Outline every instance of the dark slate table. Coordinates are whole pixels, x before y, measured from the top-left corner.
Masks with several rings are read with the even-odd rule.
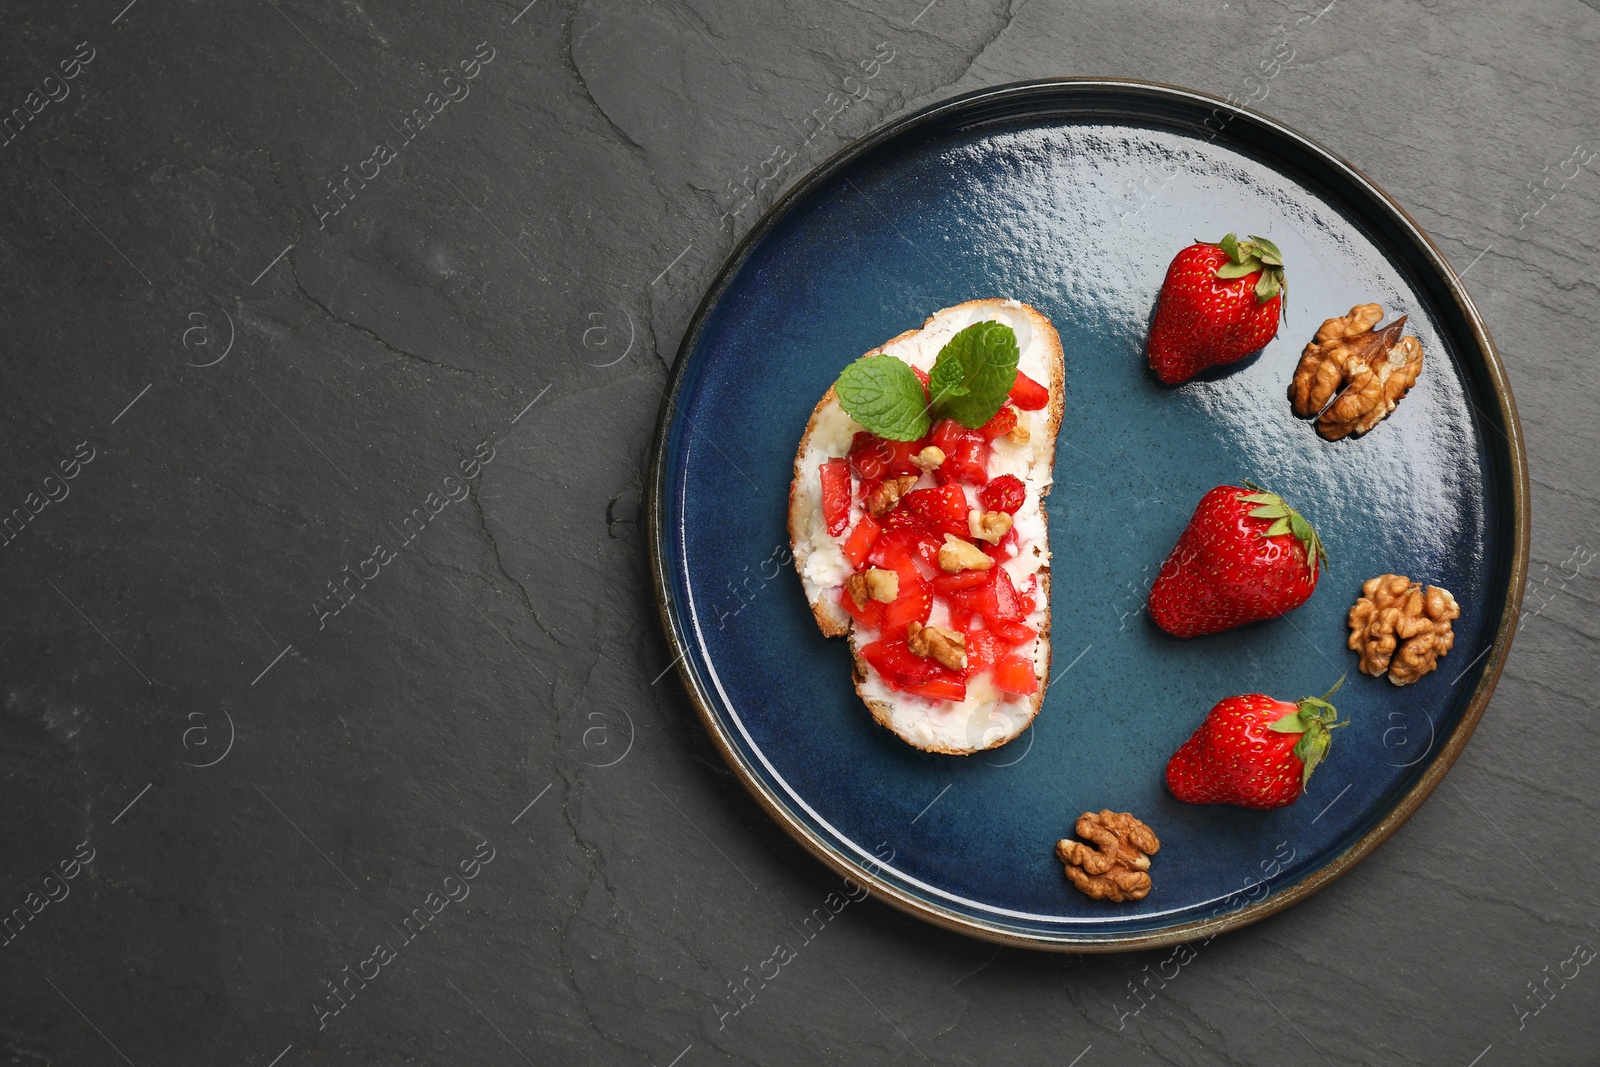
[[[1596,671],[1597,376],[1599,185],[1591,159],[1600,143],[1597,0],[1517,4],[934,0],[796,3],[677,0],[465,0],[461,2],[16,0],[3,10],[1,257],[7,291],[1,510],[27,509],[4,538],[3,711],[0,1038],[8,1064],[1060,1064],[1594,1064],[1600,979],[1578,961],[1598,942],[1592,713]],[[879,122],[963,89],[1052,74],[1127,75],[1244,96],[1245,77],[1287,40],[1296,58],[1249,89],[1260,107],[1352,159],[1407,205],[1466,276],[1509,364],[1531,455],[1534,531],[1526,623],[1478,735],[1432,800],[1370,860],[1304,905],[1201,948],[1172,976],[1168,953],[1093,959],[1004,950],[926,927],[876,902],[853,903],[746,1007],[729,994],[838,883],[761,815],[718,761],[671,673],[647,583],[640,490],[658,400],[691,310],[740,233],[798,175]]]

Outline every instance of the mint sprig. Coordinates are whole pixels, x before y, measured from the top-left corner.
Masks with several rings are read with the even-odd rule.
[[[907,442],[925,436],[934,420],[947,417],[976,430],[996,415],[1015,381],[1019,352],[1014,331],[1005,324],[988,319],[961,330],[941,349],[930,374],[927,394],[910,366],[896,357],[881,354],[865,356],[846,367],[833,387],[845,412],[877,436]]]
[[[927,434],[930,425],[926,399],[920,382],[910,366],[896,357],[885,355],[868,355],[847,366],[833,387],[841,405],[850,416],[879,437],[901,441],[915,440]]]
[[[1015,333],[1010,326],[991,320],[976,323],[957,333],[942,349],[930,374],[929,393],[932,404],[940,417],[951,418],[965,426],[976,429],[995,416],[1015,381],[1019,354]]]

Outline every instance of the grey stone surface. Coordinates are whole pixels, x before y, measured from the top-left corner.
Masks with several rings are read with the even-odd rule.
[[[0,511],[62,491],[0,553],[7,609],[0,621],[0,909],[39,909],[0,951],[0,1045],[9,1064],[998,1064],[1580,1064],[1600,1062],[1600,976],[1551,977],[1596,931],[1595,764],[1583,740],[1597,673],[1596,583],[1573,562],[1596,549],[1600,182],[1561,163],[1600,142],[1594,3],[1218,2],[578,0],[436,2],[16,0],[4,6],[0,115],[24,109],[1,148],[0,259],[8,301],[0,365]],[[1258,106],[1345,155],[1405,203],[1467,277],[1510,366],[1533,466],[1534,560],[1525,627],[1479,733],[1436,796],[1370,860],[1304,905],[1201,947],[1137,1014],[1130,984],[1162,970],[1168,954],[1063,958],[997,948],[925,927],[874,901],[853,904],[744,1010],[719,1018],[728,990],[838,883],[763,817],[717,760],[671,675],[650,596],[639,511],[645,457],[666,372],[699,294],[755,215],[809,167],[887,118],[970,87],[1062,73],[1135,76],[1233,94],[1284,39],[1297,57],[1268,80]],[[801,122],[883,45],[894,54],[855,103],[809,140]],[[749,202],[736,189],[776,155],[795,158]],[[328,583],[378,571],[342,609]],[[364,170],[341,211],[327,183]],[[409,543],[396,531],[416,507],[429,521]]]

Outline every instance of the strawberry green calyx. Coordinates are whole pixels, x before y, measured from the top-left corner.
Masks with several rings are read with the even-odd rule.
[[[1336,708],[1327,700],[1344,682],[1342,676],[1323,697],[1306,697],[1298,702],[1297,710],[1270,724],[1268,728],[1278,733],[1297,733],[1301,736],[1292,753],[1303,763],[1301,786],[1303,790],[1315,769],[1326,755],[1331,745],[1331,730],[1347,724],[1348,720],[1338,722]]]
[[[1318,565],[1326,566],[1328,561],[1326,550],[1312,525],[1278,495],[1264,490],[1249,481],[1243,483],[1253,492],[1237,497],[1242,501],[1258,505],[1248,513],[1251,517],[1274,520],[1272,525],[1260,535],[1269,538],[1290,532],[1303,544],[1313,577],[1317,574]]]
[[[1214,245],[1228,255],[1228,261],[1215,270],[1216,277],[1223,280],[1236,279],[1260,271],[1255,290],[1258,303],[1264,303],[1281,294],[1286,296],[1287,286],[1281,253],[1275,244],[1266,238],[1252,235],[1245,242],[1239,242],[1234,234],[1230,233]]]

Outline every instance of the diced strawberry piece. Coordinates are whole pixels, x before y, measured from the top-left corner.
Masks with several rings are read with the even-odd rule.
[[[929,443],[939,447],[947,454],[970,435],[977,435],[977,431],[972,430],[950,419],[940,419],[933,427],[928,437]]]
[[[1009,393],[1010,400],[1021,410],[1037,410],[1045,408],[1049,403],[1050,398],[1048,389],[1018,370],[1015,381]]]
[[[945,459],[935,474],[941,483],[961,480],[980,487],[987,483],[990,454],[989,443],[979,431],[969,429],[952,420],[946,419],[939,422],[930,436],[930,442],[944,451]]]
[[[931,534],[931,530],[920,516],[908,511],[904,511],[902,507],[898,506],[882,516],[882,522],[885,529],[891,532],[906,531],[915,534]]]
[[[1036,608],[1039,587],[1038,574],[1031,574],[1026,585],[1018,593],[1019,605],[1025,617],[1032,614]]]
[[[864,481],[880,481],[887,473],[887,452],[877,447],[881,439],[866,431],[860,431],[854,434],[848,454],[848,458],[857,475]]]
[[[939,483],[962,482],[979,487],[986,484],[989,446],[985,442],[977,446],[962,449],[954,453],[948,454],[946,460],[934,474]]]
[[[1010,432],[1017,424],[1018,419],[1016,409],[1008,405],[1003,404],[994,416],[979,429],[979,433],[988,441],[992,441]]]
[[[961,486],[954,483],[912,491],[902,497],[899,505],[885,517],[890,525],[915,524],[935,534],[949,533],[961,537],[968,537],[967,514],[970,506],[965,491]]]
[[[864,482],[876,483],[891,475],[921,473],[911,458],[920,453],[923,443],[919,441],[896,441],[884,439],[865,431],[854,434],[848,456],[851,466]]]
[[[992,669],[996,687],[1006,692],[1018,695],[1031,695],[1038,690],[1038,681],[1034,664],[1031,658],[1019,655],[1008,655],[997,661]]]
[[[1032,627],[1020,622],[990,622],[987,629],[997,638],[1010,646],[1018,645],[1033,641],[1038,635],[1038,631]]]
[[[1009,577],[1003,568],[997,567],[991,569],[995,576],[994,582],[983,587],[983,595],[979,604],[979,609],[989,623],[1002,622],[1020,622],[1024,617],[1019,597]]]
[[[908,685],[923,683],[937,676],[941,669],[935,661],[915,656],[902,636],[891,636],[862,646],[860,650],[861,655],[884,679],[894,689],[901,689]]]
[[[965,612],[970,616],[984,614],[984,609],[991,599],[990,589],[993,581],[996,569],[992,568],[986,571],[961,572],[967,575],[977,575],[976,583],[966,588],[954,590],[943,594],[952,613],[960,610]]]
[[[964,631],[968,629],[975,613],[969,608],[953,603],[948,603],[947,608],[951,627]]]
[[[1006,532],[998,543],[992,545],[988,544],[980,545],[981,549],[994,560],[997,565],[1014,557],[1017,553],[1018,540],[1015,529]]]
[[[929,596],[933,595],[933,588],[922,575],[922,569],[917,564],[917,557],[911,553],[899,552],[894,555],[894,563],[890,567],[899,578],[899,596],[910,591],[926,588]]]
[[[914,555],[917,536],[915,531],[908,529],[885,529],[867,553],[867,561],[876,566],[897,569],[901,564],[910,561]]]
[[[903,692],[932,699],[962,701],[966,696],[966,683],[958,676],[953,677],[935,677],[923,683],[904,685]]]
[[[896,600],[883,606],[881,623],[883,630],[902,633],[911,620],[926,624],[931,611],[933,594],[930,586],[919,568],[916,544],[908,531],[892,530],[885,532],[869,555],[869,561],[878,566],[893,570],[899,580]]]
[[[907,530],[917,534],[932,535],[932,526],[927,517],[915,508],[915,504],[909,509],[904,502],[913,494],[908,492],[895,507],[883,515],[881,520],[886,530]]]
[[[868,561],[878,566],[900,570],[908,564],[916,574],[915,561],[920,560],[932,568],[936,566],[937,551],[943,541],[930,531],[911,524],[884,530],[867,555]]]
[[[967,668],[965,673],[969,677],[981,670],[988,668],[1009,651],[1009,646],[988,629],[980,629],[967,632],[966,637]]]
[[[849,461],[843,457],[826,461],[819,466],[822,511],[830,536],[837,537],[847,528],[850,514],[852,485]]]
[[[938,574],[931,579],[931,584],[935,592],[945,596],[965,590],[969,590],[988,583],[992,579],[989,571],[975,570],[973,571],[963,571],[956,574]]]
[[[911,366],[914,373],[923,387],[925,398],[927,397],[927,391],[929,383],[929,373],[917,367]]]
[[[882,630],[885,604],[869,598],[864,605],[858,606],[848,592],[841,587],[839,601],[844,610],[856,619],[861,626],[868,629]]]
[[[859,569],[882,532],[882,525],[870,515],[863,514],[855,527],[842,544],[841,549],[843,554],[853,567]]]
[[[932,607],[933,595],[931,586],[913,570],[909,574],[904,568],[898,568],[899,584],[898,596],[893,602],[885,606],[883,613],[883,626],[887,630],[902,634],[911,621],[925,624],[928,620]]]
[[[1001,511],[1014,516],[1026,500],[1026,490],[1025,483],[1014,475],[1003,474],[990,481],[979,493],[979,502],[986,511]]]

